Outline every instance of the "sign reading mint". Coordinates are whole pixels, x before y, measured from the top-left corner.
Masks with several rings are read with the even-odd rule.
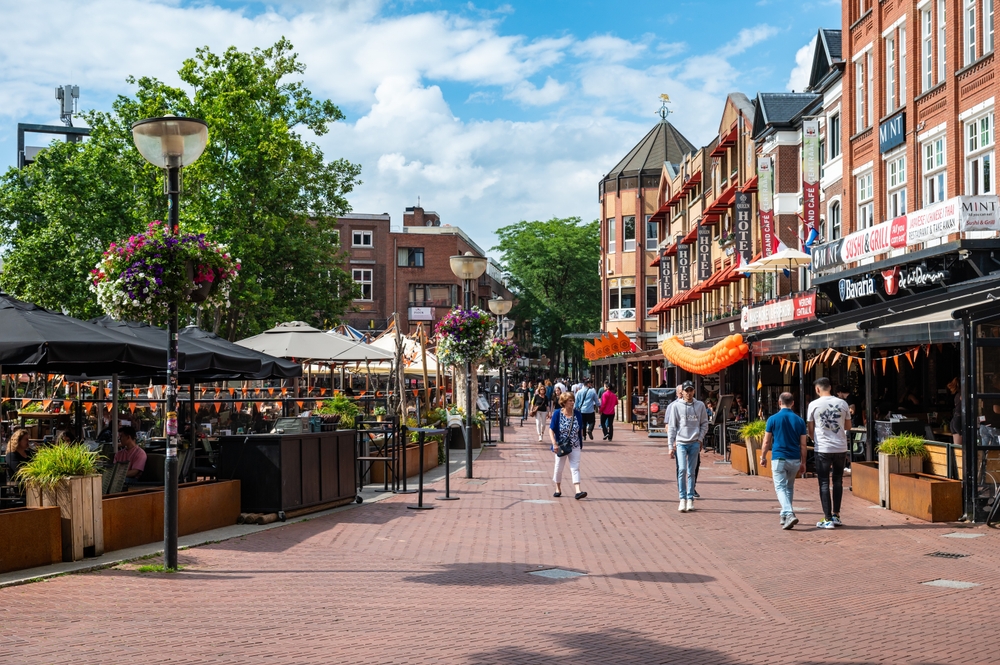
[[[841,301],[846,301],[864,297],[872,296],[876,294],[876,287],[874,278],[871,275],[854,279],[843,279],[839,280],[839,293]]]
[[[880,153],[884,153],[905,142],[905,112],[901,112],[879,125],[879,135]]]

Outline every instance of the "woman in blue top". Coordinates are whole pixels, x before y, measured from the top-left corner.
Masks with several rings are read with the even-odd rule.
[[[575,498],[579,500],[587,496],[586,492],[581,491],[579,466],[583,443],[583,425],[581,412],[574,408],[574,398],[572,394],[567,392],[562,394],[559,399],[560,409],[555,412],[551,420],[549,432],[553,453],[558,452],[558,442],[567,440],[572,442],[572,449],[570,454],[561,457],[556,455],[555,462],[554,481],[556,486],[555,497],[561,497],[561,479],[564,467],[568,458],[575,491]]]

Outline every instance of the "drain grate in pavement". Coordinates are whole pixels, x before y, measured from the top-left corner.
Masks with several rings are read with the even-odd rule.
[[[468,480],[467,479],[466,484],[473,485],[482,485],[486,484],[487,480]]]
[[[980,586],[980,584],[976,583],[942,579],[939,579],[921,583],[922,585],[954,589],[968,589]]]
[[[585,573],[555,568],[553,568],[549,569],[534,571],[530,571],[529,574],[550,579],[569,579],[587,575]]]
[[[955,532],[953,533],[945,534],[941,537],[964,539],[969,539],[982,537],[987,534],[979,533]]]
[[[550,504],[555,503],[554,501],[541,499],[534,499],[532,500],[527,500],[523,501],[524,503],[541,504]]]
[[[941,558],[954,559],[963,558],[969,556],[968,554],[953,553],[947,552],[938,551],[936,552],[928,553],[927,556],[937,557]]]

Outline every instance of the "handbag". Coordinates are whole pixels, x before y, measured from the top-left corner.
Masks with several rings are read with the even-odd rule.
[[[570,454],[572,451],[572,442],[573,441],[569,440],[559,442],[556,452],[557,457],[563,457]]]
[[[537,414],[538,410],[539,407],[536,405],[532,405],[529,410],[529,417],[533,417]]]

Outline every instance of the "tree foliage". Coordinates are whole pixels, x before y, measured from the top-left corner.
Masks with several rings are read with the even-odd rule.
[[[562,338],[564,334],[591,332],[599,329],[601,310],[600,275],[600,222],[582,223],[578,216],[563,219],[555,218],[545,221],[522,221],[497,230],[499,241],[495,249],[501,252],[503,262],[510,273],[511,287],[519,300],[511,315],[517,319],[531,321],[535,340],[553,361],[558,360],[562,351],[579,359],[582,354],[582,343]]]
[[[0,287],[19,297],[85,318],[99,314],[95,299],[87,289],[86,276],[108,244],[142,230],[150,220],[167,218],[162,171],[146,163],[133,146],[130,126],[137,120],[171,114],[204,119],[209,126],[209,145],[200,159],[182,171],[181,224],[185,230],[208,233],[211,239],[228,245],[243,267],[228,308],[207,313],[202,325],[234,339],[255,333],[282,321],[297,319],[324,326],[333,323],[349,306],[356,288],[344,269],[334,217],[351,210],[345,197],[359,182],[360,167],[342,159],[327,161],[318,146],[302,137],[303,131],[319,136],[344,115],[330,100],[318,100],[297,79],[305,69],[284,38],[271,47],[244,52],[232,47],[220,55],[202,47],[178,71],[185,88],[173,87],[151,77],[128,78],[137,89],[133,96],[118,96],[110,112],[90,111],[84,115],[93,132],[85,143],[59,143],[41,152],[36,163],[20,171],[12,169],[0,179],[0,238],[7,247]]]

